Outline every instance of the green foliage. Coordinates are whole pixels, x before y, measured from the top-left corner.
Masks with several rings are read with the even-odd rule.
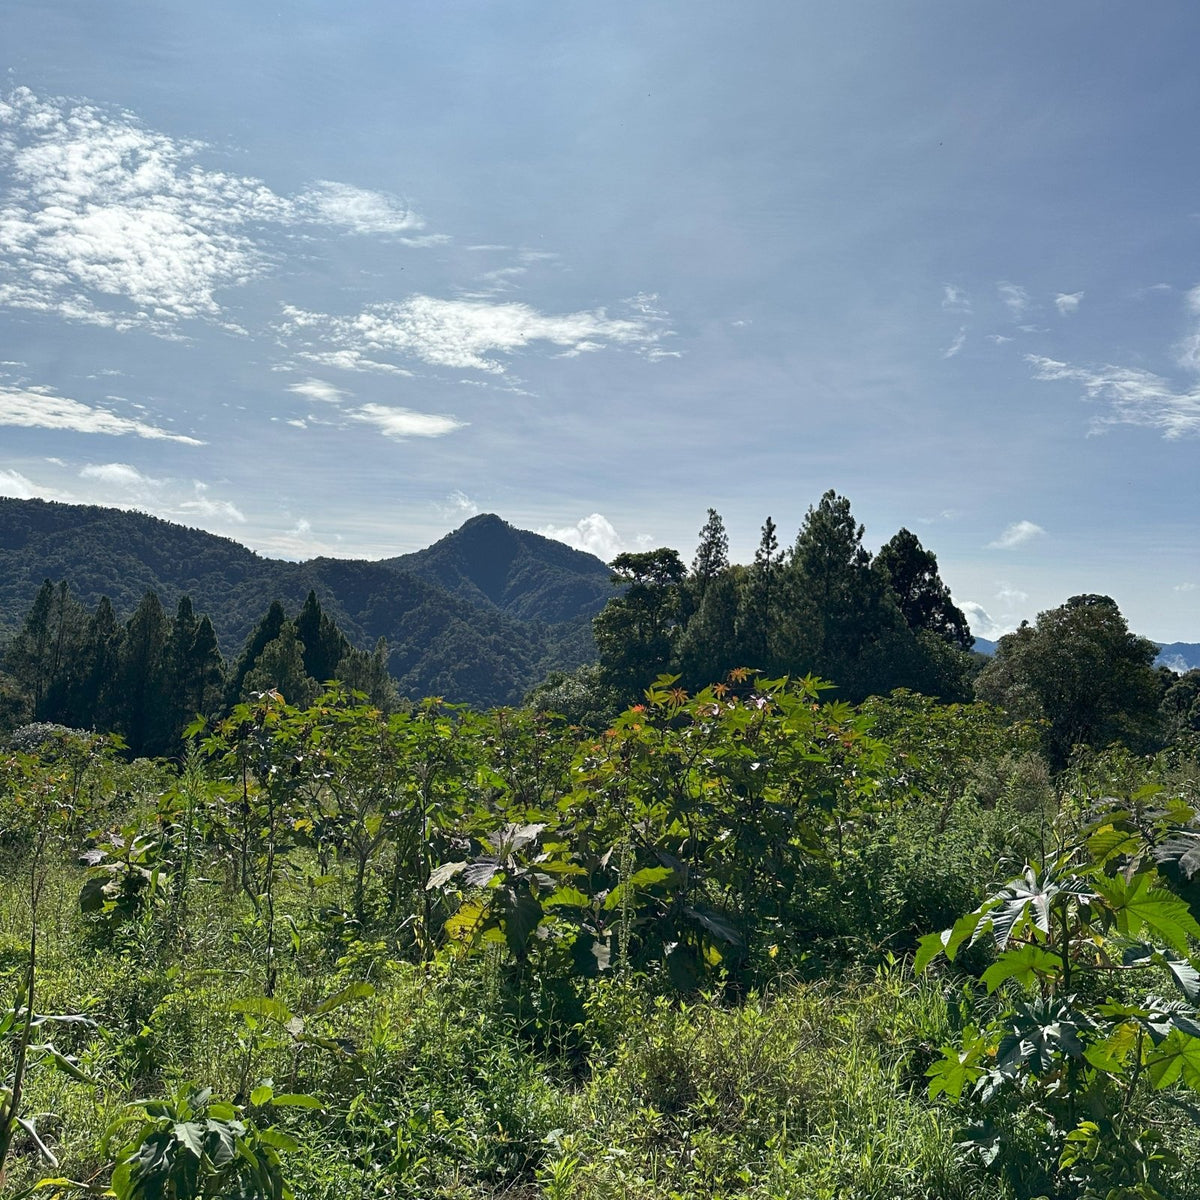
[[[283,1179],[281,1153],[300,1149],[292,1136],[273,1126],[260,1127],[240,1106],[213,1100],[211,1091],[185,1083],[171,1099],[138,1101],[105,1137],[113,1141],[131,1121],[137,1123],[132,1136],[118,1151],[110,1188],[118,1200],[200,1200],[204,1197],[238,1197],[247,1200],[292,1200],[292,1192]],[[251,1101],[256,1107],[293,1099],[273,1096],[269,1086]]]
[[[1200,927],[1189,903],[1174,892],[1159,867],[1185,861],[1198,812],[1187,800],[1151,783],[1121,797],[1096,797],[1076,824],[1068,811],[1068,841],[1040,868],[1029,866],[943,932],[923,937],[916,961],[918,971],[942,954],[952,962],[966,946],[988,942],[995,953],[980,982],[1000,999],[984,1022],[970,1024],[929,1070],[929,1095],[960,1099],[969,1092],[976,1120],[963,1143],[1006,1176],[1019,1195],[1055,1177],[1058,1196],[1112,1195],[1150,1197],[1171,1195],[1180,1160],[1163,1148],[1153,1115],[1156,1093],[1171,1088],[1200,1092],[1200,971],[1195,953]],[[1017,1124],[1038,1132],[1036,1153],[1014,1132]]]

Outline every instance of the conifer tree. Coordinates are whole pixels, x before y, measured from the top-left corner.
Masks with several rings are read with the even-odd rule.
[[[126,625],[117,664],[114,708],[131,753],[135,756],[168,752],[172,749],[164,657],[170,625],[155,591],[148,591]]]
[[[229,677],[227,691],[227,701],[230,705],[238,703],[242,699],[246,677],[265,647],[278,637],[287,619],[283,608],[278,600],[274,600],[259,623],[249,635]]]
[[[319,684],[305,672],[301,643],[297,636],[295,622],[285,620],[277,637],[265,645],[243,680],[243,698],[255,692],[278,691],[289,704],[303,708],[309,706],[320,692]]]
[[[710,507],[707,511],[707,520],[700,533],[700,541],[693,561],[691,575],[689,580],[695,604],[699,604],[712,581],[729,567],[728,551],[729,543],[723,521],[715,509]]]
[[[323,611],[314,590],[310,590],[304,605],[295,622],[297,636],[301,644],[306,673],[313,679],[323,683],[336,677],[339,663],[350,648],[349,642],[334,623]]]

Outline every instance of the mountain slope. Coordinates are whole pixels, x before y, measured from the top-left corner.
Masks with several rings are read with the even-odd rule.
[[[590,618],[603,607],[612,591],[609,569],[600,559],[540,535],[517,529],[493,514],[476,516],[426,549],[387,560],[387,564],[412,573],[484,607],[493,607],[519,619],[555,623]]]
[[[512,529],[497,517],[476,518],[463,538],[451,534],[429,550],[381,562],[320,558],[298,564],[261,557],[237,542],[138,513],[94,507],[0,498],[0,636],[18,629],[43,579],[67,580],[74,594],[89,608],[107,594],[120,617],[127,617],[147,590],[154,589],[169,612],[184,593],[191,596],[196,612],[210,615],[226,658],[234,656],[273,598],[281,600],[290,613],[298,610],[310,587],[353,643],[367,648],[383,635],[391,648],[390,668],[405,695],[437,694],[481,707],[515,702],[551,668],[571,668],[591,657],[590,618],[606,599],[596,580],[608,570],[596,559],[539,536]],[[402,565],[414,558],[417,571]]]

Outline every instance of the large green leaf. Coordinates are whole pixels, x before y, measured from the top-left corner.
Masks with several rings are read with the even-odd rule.
[[[1165,888],[1154,885],[1151,872],[1142,872],[1127,880],[1122,874],[1111,878],[1096,878],[1094,886],[1114,910],[1119,930],[1130,937],[1137,937],[1148,930],[1181,954],[1188,954],[1189,938],[1200,938],[1200,926],[1184,901]]]
[[[1063,965],[1060,957],[1037,945],[1025,944],[1016,949],[1005,950],[982,975],[982,980],[989,992],[993,992],[1000,984],[1009,979],[1013,979],[1027,987],[1047,977],[1056,977],[1062,973]]]

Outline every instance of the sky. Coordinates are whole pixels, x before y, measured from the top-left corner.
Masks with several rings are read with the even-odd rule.
[[[385,557],[421,548],[482,511],[601,555],[671,544],[690,561],[710,505],[725,519],[734,561],[750,561],[767,515],[788,543],[827,488],[848,497],[872,550],[906,526],[930,549],[977,635],[992,638],[1083,591],[1112,595],[1136,631],[1162,641],[1200,641],[1200,164],[1193,144],[1200,111],[1200,8],[1193,0],[1033,2],[714,0],[457,0],[181,4],[173,0],[0,0],[0,494],[131,507],[234,538],[269,556]]]

